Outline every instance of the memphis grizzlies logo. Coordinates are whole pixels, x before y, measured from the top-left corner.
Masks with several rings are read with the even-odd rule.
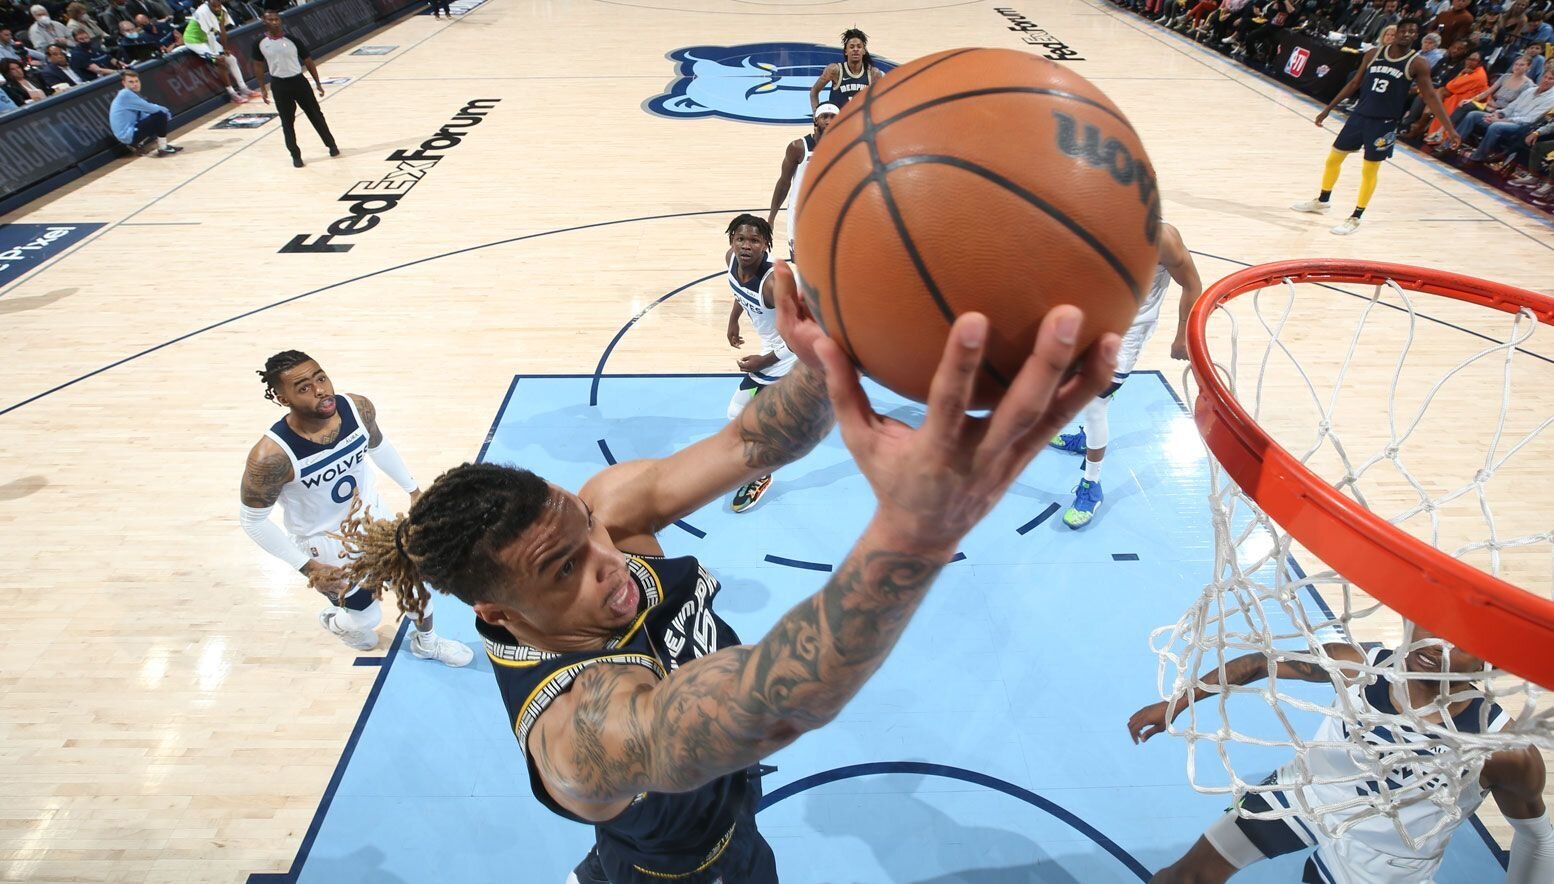
[[[648,100],[643,107],[651,113],[673,118],[719,116],[729,119],[762,123],[808,123],[811,119],[808,91],[829,64],[843,61],[841,49],[809,43],[758,43],[733,46],[697,46],[674,51],[667,57],[678,63],[677,77],[662,94]],[[875,66],[886,73],[896,65],[875,57]]]

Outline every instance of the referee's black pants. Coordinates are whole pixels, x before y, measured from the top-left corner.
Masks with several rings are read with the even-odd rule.
[[[279,78],[272,77],[270,84],[281,123],[286,147],[294,158],[301,158],[295,134],[295,119],[296,111],[299,105],[327,148],[335,149],[336,145],[317,100],[302,74],[293,77]]]

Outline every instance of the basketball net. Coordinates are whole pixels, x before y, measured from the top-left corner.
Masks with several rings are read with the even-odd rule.
[[[1415,636],[1412,624],[1312,553],[1323,541],[1297,526],[1305,545],[1264,511],[1210,451],[1209,493],[1215,548],[1212,581],[1177,623],[1153,632],[1162,698],[1172,700],[1200,688],[1209,695],[1183,709],[1167,731],[1186,739],[1188,777],[1199,792],[1230,794],[1244,816],[1267,819],[1296,816],[1335,838],[1357,827],[1394,830],[1412,850],[1443,840],[1465,815],[1458,798],[1476,788],[1484,759],[1496,751],[1530,744],[1554,748],[1554,709],[1536,684],[1498,668],[1459,673],[1409,672],[1406,656],[1417,649],[1450,650],[1454,631],[1437,623],[1439,638]],[[1356,272],[1256,275],[1244,270],[1239,292],[1216,285],[1194,313],[1200,342],[1186,385],[1198,393],[1198,418],[1207,438],[1203,392],[1213,376],[1270,439],[1354,504],[1432,547],[1549,601],[1554,581],[1554,500],[1543,494],[1541,514],[1525,512],[1529,491],[1548,490],[1554,454],[1554,366],[1527,351],[1539,329],[1537,311],[1439,299],[1440,287]],[[1270,676],[1244,685],[1220,684],[1229,662],[1247,654],[1265,657]],[[1321,667],[1330,685],[1273,676],[1278,661]],[[1440,601],[1440,586],[1412,585],[1410,617]],[[1336,643],[1356,648],[1366,663],[1335,660],[1324,646]],[[1257,497],[1287,475],[1266,468],[1252,483]],[[1463,473],[1413,465],[1440,459],[1444,450]],[[1384,687],[1396,701],[1391,712],[1366,701]],[[1240,807],[1247,794],[1265,793],[1269,811]],[[1485,699],[1454,719],[1441,713],[1449,704]],[[1426,681],[1430,701],[1414,706],[1408,687]],[[1510,722],[1490,733],[1492,702],[1502,708]],[[1377,644],[1397,652],[1378,662],[1361,647]],[[1517,398],[1518,382],[1541,398]],[[1497,505],[1497,497],[1516,496],[1518,506]],[[1264,779],[1278,767],[1278,783]]]

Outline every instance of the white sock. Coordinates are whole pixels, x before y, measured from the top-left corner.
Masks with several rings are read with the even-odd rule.
[[[1101,471],[1102,461],[1094,461],[1087,458],[1084,467],[1084,478],[1092,482],[1099,482]]]
[[[158,136],[157,140],[159,149],[165,149],[169,148],[169,144],[166,138]]]

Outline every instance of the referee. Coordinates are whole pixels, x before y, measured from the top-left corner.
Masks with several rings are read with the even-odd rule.
[[[340,153],[319,105],[302,74],[304,66],[316,84],[318,97],[325,95],[318,72],[307,48],[300,40],[283,33],[281,15],[274,11],[267,11],[262,15],[266,34],[254,45],[252,56],[258,67],[260,85],[265,103],[270,103],[270,90],[273,86],[276,107],[279,113],[286,146],[291,154],[295,168],[305,166],[296,140],[294,125],[296,110],[299,104],[333,157]],[[269,82],[264,78],[267,71],[269,75]]]

